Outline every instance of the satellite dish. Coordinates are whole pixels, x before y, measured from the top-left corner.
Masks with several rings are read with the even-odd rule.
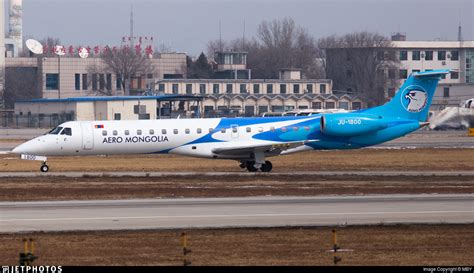
[[[55,49],[54,51],[56,55],[61,56],[65,55],[66,53],[66,51],[64,47],[65,46],[57,45],[56,44]]]
[[[37,54],[43,54],[43,46],[36,40],[32,39],[28,39],[26,42],[26,45],[27,47],[32,53]]]
[[[80,47],[78,52],[79,56],[83,59],[86,59],[89,55],[89,53],[87,49],[83,47]]]

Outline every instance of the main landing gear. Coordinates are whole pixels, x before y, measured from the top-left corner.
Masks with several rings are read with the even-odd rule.
[[[252,159],[253,160],[249,160],[245,161],[245,160],[241,161],[240,167],[242,168],[246,168],[250,172],[256,172],[260,169],[263,172],[270,172],[272,169],[272,163],[269,161],[265,161],[265,156],[264,152],[260,151],[257,152],[254,152],[251,157]]]
[[[250,172],[256,172],[260,169],[263,172],[270,172],[272,169],[272,163],[269,161],[265,161],[265,163],[257,163],[254,161],[244,161],[246,162],[241,162],[240,167],[243,168],[248,168],[246,169]]]

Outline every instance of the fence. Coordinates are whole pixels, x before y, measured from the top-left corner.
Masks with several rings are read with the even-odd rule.
[[[0,127],[7,128],[52,128],[64,122],[74,120],[74,113],[49,114],[39,114],[19,115],[12,113],[5,113],[0,116]]]

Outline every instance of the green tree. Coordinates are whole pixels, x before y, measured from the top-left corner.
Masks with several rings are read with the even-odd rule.
[[[188,73],[187,77],[193,79],[207,79],[212,78],[213,74],[213,70],[206,56],[202,51],[201,53],[194,63],[191,58],[188,57],[187,62],[187,69]]]

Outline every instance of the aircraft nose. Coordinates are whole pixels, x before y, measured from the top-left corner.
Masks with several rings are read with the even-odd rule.
[[[12,150],[11,152],[17,154],[34,154],[36,149],[35,148],[35,144],[33,141],[35,140],[31,140],[19,145]]]
[[[27,143],[22,143],[24,144],[21,144],[15,147],[11,152],[17,154],[21,154],[26,153],[27,149],[26,150]]]

